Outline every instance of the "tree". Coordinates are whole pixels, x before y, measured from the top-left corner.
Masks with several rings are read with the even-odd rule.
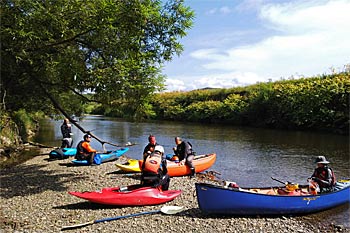
[[[23,108],[29,111],[41,110],[47,113],[52,113],[57,109],[54,100],[71,114],[84,102],[93,100],[105,104],[113,104],[117,106],[123,106],[133,117],[137,117],[147,103],[148,98],[155,92],[164,89],[164,77],[161,73],[162,64],[182,52],[183,48],[178,39],[186,35],[186,30],[192,26],[193,12],[183,4],[183,0],[169,0],[164,5],[158,0],[19,0],[6,0],[1,2],[1,97],[6,108],[11,111]],[[82,96],[84,92],[94,93],[92,100]],[[71,101],[66,100],[75,98],[79,100]]]

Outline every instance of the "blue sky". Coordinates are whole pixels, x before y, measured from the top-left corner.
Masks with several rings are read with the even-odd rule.
[[[180,40],[185,50],[181,55],[165,65],[163,72],[167,77],[166,83],[168,91],[187,91],[207,87],[226,88],[249,85],[254,83],[284,79],[315,76],[321,74],[331,73],[333,69],[340,71],[344,70],[345,65],[350,64],[350,0],[242,0],[185,0],[185,4],[195,10],[194,26],[188,31],[188,35]]]

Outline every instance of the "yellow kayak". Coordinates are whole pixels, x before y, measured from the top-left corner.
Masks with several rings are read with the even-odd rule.
[[[116,164],[117,167],[123,171],[128,172],[141,172],[139,165],[139,161],[135,159],[129,159],[127,163],[123,164]]]

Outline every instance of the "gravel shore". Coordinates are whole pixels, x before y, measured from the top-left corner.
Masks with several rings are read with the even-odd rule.
[[[1,195],[0,232],[59,232],[62,226],[67,226],[103,218],[119,216],[160,209],[164,205],[170,205],[183,206],[185,210],[175,215],[154,214],[128,218],[102,223],[93,224],[82,228],[65,231],[69,232],[188,232],[317,232],[350,232],[350,230],[340,226],[330,224],[318,223],[323,214],[317,214],[298,217],[283,217],[272,218],[258,217],[252,218],[220,216],[209,216],[202,213],[197,204],[194,185],[199,178],[190,179],[186,177],[179,177],[171,178],[170,189],[180,189],[184,192],[174,200],[163,205],[155,206],[133,207],[113,207],[93,204],[68,194],[67,191],[90,191],[99,190],[104,187],[110,187],[127,185],[139,183],[139,175],[130,175],[120,172],[113,162],[105,163],[99,166],[82,167],[76,166],[70,166],[70,159],[63,160],[47,161],[48,156],[37,156],[22,164],[6,169],[2,169],[0,175],[1,181],[0,185]]]

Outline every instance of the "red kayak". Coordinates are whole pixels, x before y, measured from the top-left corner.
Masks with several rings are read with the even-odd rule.
[[[212,154],[200,155],[195,156],[193,160],[193,164],[195,168],[196,173],[202,172],[206,170],[211,167],[214,163],[216,159],[216,155],[217,154],[213,153]],[[181,164],[177,162],[167,160],[167,167],[169,176],[173,177],[178,176],[184,176],[192,174],[190,169],[187,165]],[[139,166],[142,167],[143,160],[139,160]]]
[[[72,195],[87,200],[94,203],[110,205],[123,206],[135,206],[156,205],[165,203],[170,201],[174,199],[183,192],[180,190],[174,190],[160,191],[159,189],[150,187],[142,187],[139,185],[130,185],[132,186],[123,187],[103,188],[102,190],[93,192],[68,192]]]

